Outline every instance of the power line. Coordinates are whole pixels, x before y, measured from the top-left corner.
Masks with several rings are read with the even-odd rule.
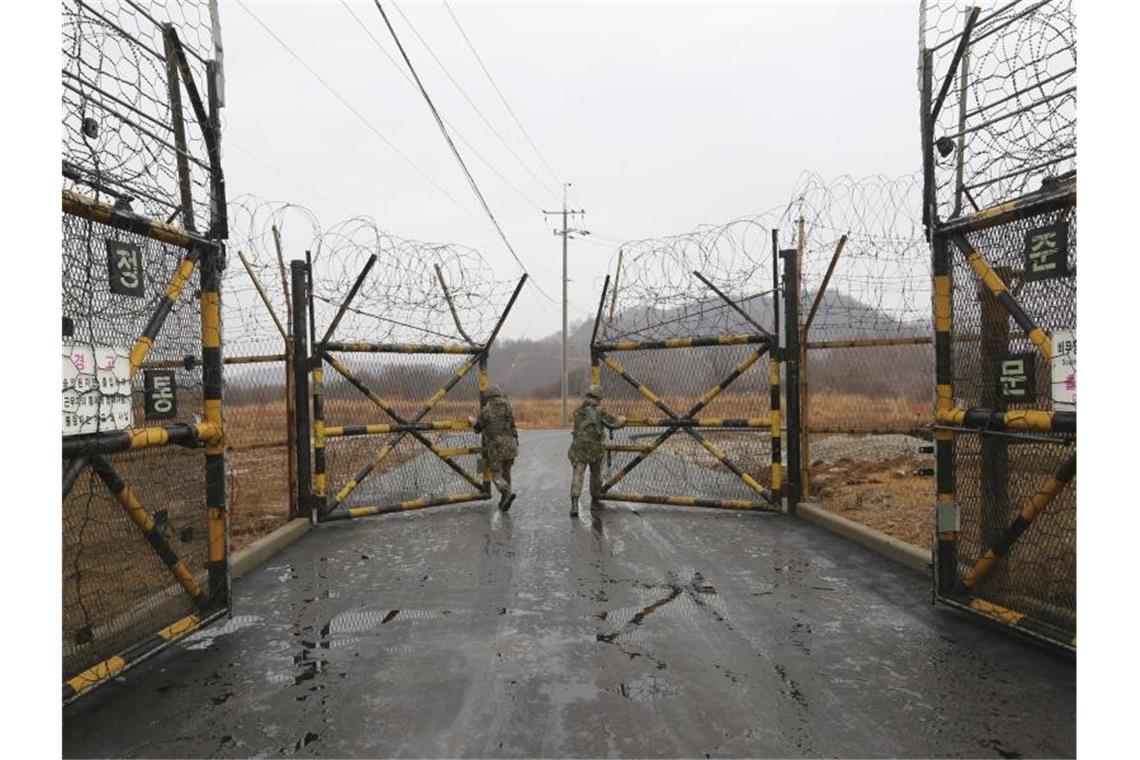
[[[481,205],[512,257],[525,273],[526,268],[509,241],[458,150],[447,129],[437,109],[426,90],[386,14],[378,0],[373,1],[399,50],[422,95],[427,103],[440,130]],[[553,299],[535,282],[533,287],[553,304]]]
[[[392,4],[410,29],[447,77],[488,128],[498,139],[521,167],[541,186],[557,199],[557,193],[544,184],[544,180],[538,177],[522,159],[483,113],[435,53],[431,47],[396,3]]]
[[[562,184],[548,163],[511,107],[489,71],[483,62],[473,44],[446,0],[444,0],[444,5],[470,50],[484,73],[495,90],[504,106],[527,141],[551,176],[558,185]]]
[[[489,169],[506,185],[528,204],[540,210],[541,206],[512,183],[461,134],[450,120],[444,120],[459,140]],[[372,40],[379,50],[396,69],[408,84],[415,89],[415,83],[409,75],[382,45],[373,33],[355,13],[345,0],[341,0],[341,4],[357,23]]]
[[[441,186],[437,183],[385,136],[306,62],[252,11],[248,8],[243,0],[237,0],[238,5],[260,26],[299,63],[327,90],[359,119],[366,126],[409,165],[458,208],[472,218],[476,218],[469,209],[462,205]]]

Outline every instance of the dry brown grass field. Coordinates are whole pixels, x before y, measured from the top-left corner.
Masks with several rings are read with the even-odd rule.
[[[287,522],[288,492],[285,440],[285,404],[282,400],[226,406],[227,439],[230,449],[231,536],[236,550]],[[930,479],[908,475],[918,466],[929,465],[929,461],[868,463],[851,462],[839,465],[850,469],[849,485],[818,493],[825,506],[917,545],[929,545]],[[924,424],[929,418],[929,401],[861,396],[854,394],[820,393],[811,395],[810,419],[813,428],[908,429]],[[559,398],[516,398],[511,401],[519,429],[561,429],[561,402]],[[326,425],[387,422],[386,415],[366,399],[349,397],[326,400]],[[707,416],[728,417],[766,416],[768,399],[757,396],[725,393],[709,406]],[[475,412],[474,402],[444,398],[426,419],[463,419]],[[619,412],[658,417],[662,414],[640,398],[625,398],[607,404]],[[401,414],[410,415],[419,409],[423,399],[388,399]],[[668,398],[673,408],[686,408],[697,402],[697,397]],[[876,485],[892,495],[890,499],[859,497],[862,492],[875,490]],[[374,477],[405,459],[391,458]],[[766,478],[769,470],[766,462],[753,471]],[[895,477],[900,470],[908,473],[907,477]],[[261,448],[272,441],[279,445]],[[571,412],[578,402],[571,399]]]

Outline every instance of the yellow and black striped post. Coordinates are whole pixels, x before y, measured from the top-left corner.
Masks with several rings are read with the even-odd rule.
[[[321,355],[316,355],[312,361],[313,451],[314,472],[313,477],[313,490],[318,509],[323,511],[326,498],[326,468],[327,464],[325,447],[326,437],[323,408],[323,361]]]
[[[229,605],[229,583],[228,560],[229,525],[225,470],[225,442],[223,408],[223,361],[221,303],[221,274],[223,249],[217,245],[204,252],[200,277],[200,299],[202,343],[203,416],[207,424],[213,426],[216,435],[205,442],[205,460],[208,554],[207,566],[210,604],[215,607],[224,607]]]
[[[768,370],[769,374],[770,414],[771,464],[770,487],[777,504],[783,498],[783,479],[781,455],[781,399],[780,376],[780,361],[775,355],[769,358]]]
[[[1001,537],[978,561],[962,580],[962,587],[968,592],[973,591],[1009,552],[1012,547],[1041,511],[1045,508],[1069,485],[1076,473],[1076,453],[1073,452],[1028,503],[1024,505],[1014,520],[1009,524]]]
[[[135,493],[129,488],[105,458],[100,455],[96,455],[90,458],[90,467],[103,482],[116,500],[123,508],[163,563],[198,607],[204,609],[210,606],[211,600],[203,590],[191,571],[177,555],[162,534],[150,513],[143,507]]]
[[[935,533],[935,584],[940,593],[950,592],[957,583],[957,554],[956,549],[959,526],[958,506],[955,502],[954,435],[951,431],[935,430],[936,498]],[[936,420],[953,408],[952,342],[951,337],[953,318],[952,268],[946,237],[936,233],[933,240],[932,254],[935,367],[935,416]]]
[[[311,366],[309,334],[306,303],[308,290],[306,266],[305,261],[297,259],[290,262],[290,270],[292,290],[292,314],[293,366],[288,370],[292,373],[293,381],[295,429],[293,455],[296,463],[297,517],[312,519],[314,514],[312,480],[310,403],[309,378]]]
[[[785,371],[787,407],[787,465],[784,489],[789,513],[794,515],[802,495],[801,447],[802,443],[800,364],[801,353],[799,316],[800,312],[800,279],[799,254],[797,249],[786,249],[779,253],[784,262],[784,274],[783,295],[785,311],[785,342],[782,354]]]

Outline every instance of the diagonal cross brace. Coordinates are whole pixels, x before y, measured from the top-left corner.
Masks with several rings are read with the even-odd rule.
[[[368,388],[364,383],[354,376],[344,364],[326,352],[323,357],[337,372],[386,414],[399,424],[408,425],[408,420],[398,413],[391,405]],[[439,454],[435,446],[420,431],[410,430],[405,434],[410,435],[421,443],[430,451],[465,480],[477,489],[482,490],[482,483],[452,460]],[[340,503],[339,495],[336,503]]]
[[[712,388],[683,416],[679,414],[651,390],[631,376],[617,361],[607,356],[602,359],[612,370],[670,417],[675,420],[688,419],[694,416],[767,352],[768,344],[753,352],[740,363],[726,379]],[[683,429],[729,470],[770,503],[774,503],[770,495],[762,485],[732,462],[726,454],[690,426],[678,426],[664,432],[648,446],[646,450],[633,459],[603,486],[603,491],[608,490],[623,478],[679,429]]]

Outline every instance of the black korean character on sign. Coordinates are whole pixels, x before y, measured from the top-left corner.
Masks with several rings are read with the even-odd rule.
[[[1036,355],[1032,352],[1024,352],[1005,356],[998,360],[999,397],[1003,400],[1009,402],[1031,402],[1035,400],[1036,389],[1035,376],[1035,361]]]
[[[1070,273],[1067,260],[1068,244],[1068,223],[1060,222],[1055,224],[1031,230],[1026,234],[1024,280],[1036,280],[1068,276]]]
[[[116,294],[142,298],[144,294],[144,269],[142,252],[136,245],[121,241],[107,240],[110,291]]]
[[[177,402],[175,378],[175,372],[171,370],[144,371],[144,410],[146,419],[169,419],[175,417],[177,413]]]

